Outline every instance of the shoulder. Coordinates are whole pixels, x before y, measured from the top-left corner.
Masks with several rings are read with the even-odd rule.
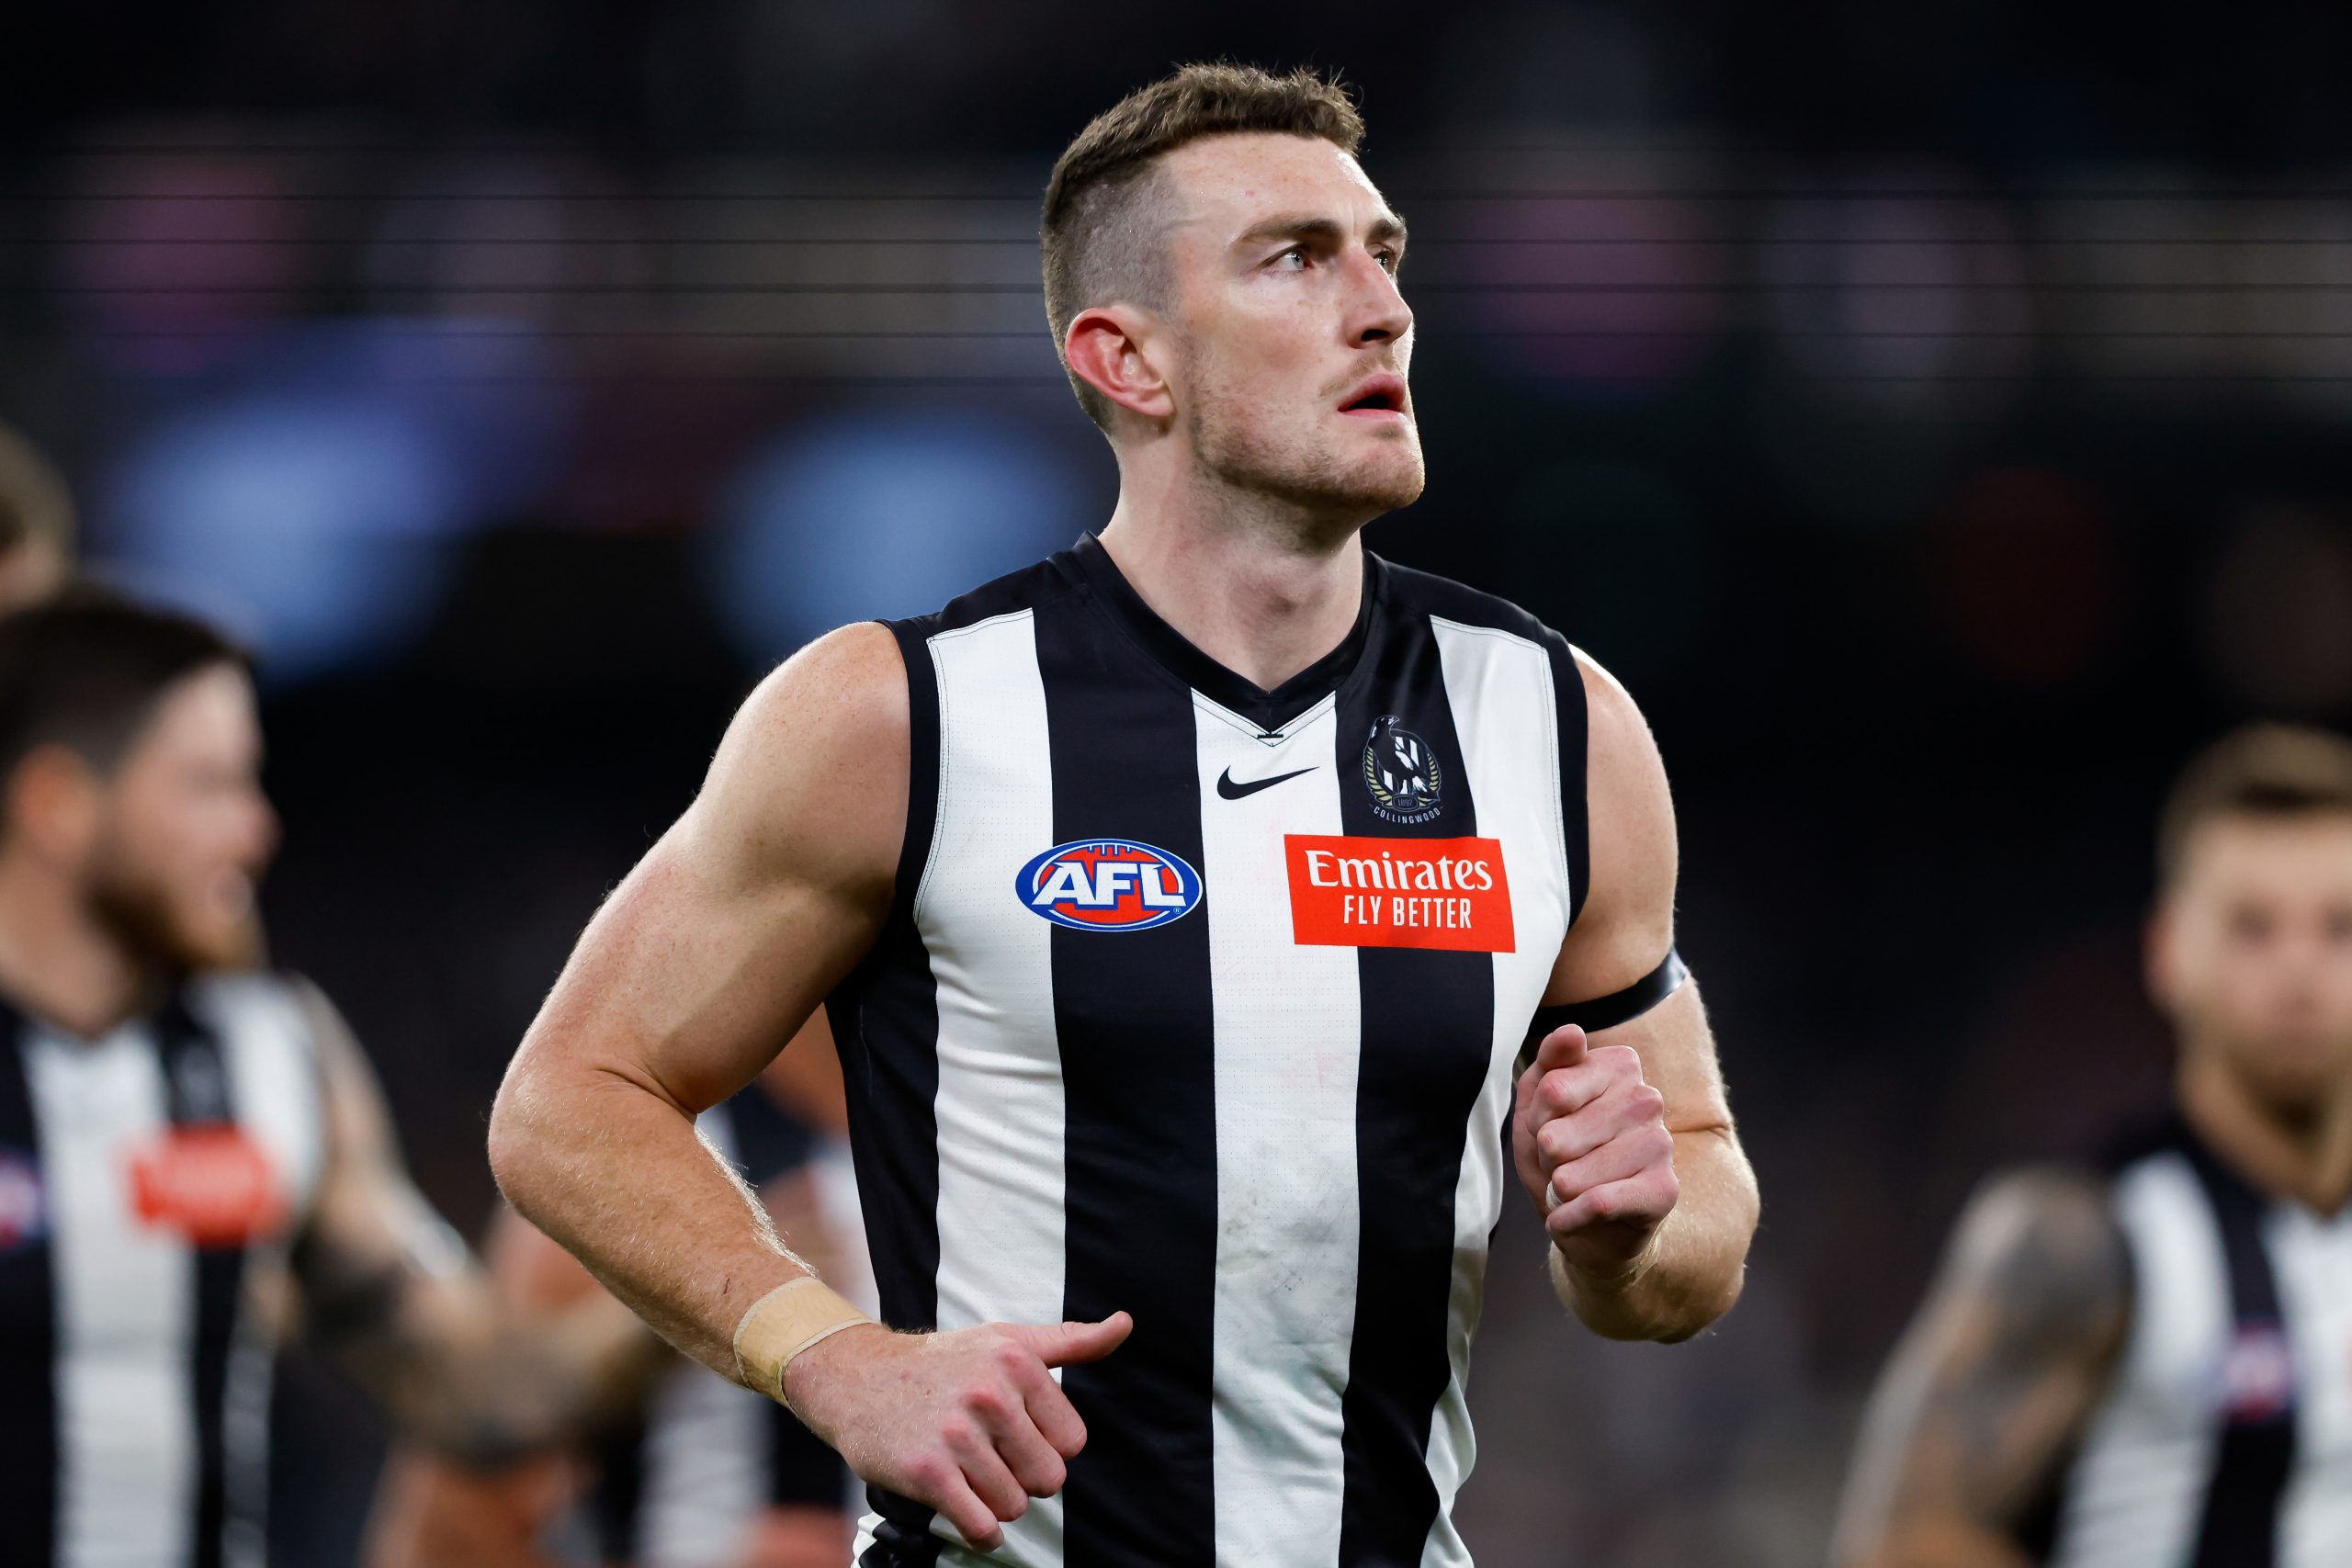
[[[905,662],[899,639],[888,623],[861,622],[839,628],[811,642],[768,673],[744,700],[729,735],[756,743],[816,742],[852,744],[885,740],[905,729]]]
[[[768,674],[743,701],[718,746],[701,791],[681,823],[684,852],[726,883],[763,884],[774,873],[794,882],[850,885],[887,879],[900,841],[909,769],[910,715],[906,659],[891,626],[865,621],[838,629],[810,643]]]
[[[1663,799],[1666,788],[1663,764],[1653,731],[1637,703],[1623,682],[1581,649],[1570,649],[1587,715],[1589,765],[1598,773],[1621,774],[1630,786]]]
[[[893,630],[883,623],[863,622],[839,628],[811,642],[767,674],[743,701],[720,744],[704,794],[704,801],[754,809],[828,796],[826,789],[871,788],[877,773],[895,764],[903,773],[909,726],[906,661]]]
[[[2134,1265],[2129,1240],[2114,1212],[2111,1181],[2096,1168],[2054,1165],[2012,1168],[1987,1179],[1970,1198],[1955,1235],[1950,1266],[1959,1275],[1998,1292],[2014,1319],[2044,1324],[2053,1331],[2095,1335],[2118,1326],[2130,1311]]]

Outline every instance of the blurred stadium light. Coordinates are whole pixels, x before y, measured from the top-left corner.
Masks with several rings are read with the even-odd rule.
[[[140,587],[223,618],[255,644],[266,680],[292,682],[394,652],[427,624],[441,580],[447,536],[468,517],[468,498],[457,457],[430,423],[381,397],[276,394],[208,404],[169,418],[133,445],[101,502],[95,539],[102,562]]]
[[[752,661],[769,662],[830,628],[859,618],[929,614],[960,592],[1069,545],[1081,530],[1102,521],[1062,446],[1011,417],[971,410],[912,407],[826,416],[792,429],[749,462],[723,501],[705,554],[713,594],[729,637]]]

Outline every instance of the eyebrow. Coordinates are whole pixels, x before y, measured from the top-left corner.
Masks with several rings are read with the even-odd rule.
[[[1276,239],[1308,240],[1336,242],[1345,237],[1341,224],[1329,218],[1288,213],[1265,220],[1245,230],[1234,242],[1236,248],[1244,248]],[[1365,232],[1366,243],[1392,243],[1401,251],[1407,243],[1407,227],[1401,216],[1391,212],[1375,220]]]

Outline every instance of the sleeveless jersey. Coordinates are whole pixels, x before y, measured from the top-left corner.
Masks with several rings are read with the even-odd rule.
[[[259,1568],[263,1561],[267,1420],[277,1334],[255,1284],[278,1270],[309,1208],[323,1155],[322,1093],[310,1022],[289,985],[271,976],[243,976],[190,982],[154,1017],[126,1023],[96,1042],[72,1038],[0,1001],[0,1562],[24,1568]]]
[[[1584,889],[1584,689],[1566,642],[1508,603],[1367,557],[1360,617],[1340,648],[1271,694],[1215,663],[1159,619],[1092,539],[895,630],[909,674],[913,745],[909,823],[888,930],[829,1006],[847,1073],[859,1182],[886,1321],[909,1329],[1134,1315],[1134,1333],[1110,1358],[1060,1373],[1090,1435],[1063,1491],[1007,1527],[999,1562],[1108,1568],[1363,1568],[1466,1563],[1449,1510],[1473,1457],[1464,1392],[1490,1236],[1510,1180],[1503,1150],[1513,1062]],[[858,1538],[862,1568],[977,1561],[943,1520],[877,1490]]]
[[[679,1358],[650,1392],[641,1418],[596,1445],[596,1485],[590,1500],[601,1562],[647,1568],[724,1568],[740,1561],[746,1532],[763,1507],[800,1505],[840,1510],[848,1500],[850,1474],[840,1458],[778,1403],[745,1390],[696,1363]],[[702,1114],[697,1129],[754,1188],[797,1169],[826,1179],[819,1141],[753,1086]]]
[[[2177,1122],[2120,1160],[2111,1201],[2135,1267],[2132,1319],[2122,1358],[2065,1481],[2050,1562],[2058,1568],[2329,1568],[2352,1562],[2352,1212],[2325,1219],[2299,1205],[2261,1195],[2223,1166]]]

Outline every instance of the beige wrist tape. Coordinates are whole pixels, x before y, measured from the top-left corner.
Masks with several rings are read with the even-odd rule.
[[[752,1303],[740,1321],[732,1338],[738,1375],[745,1384],[782,1402],[782,1375],[786,1365],[800,1353],[842,1329],[874,1321],[813,1276],[803,1276],[775,1289]]]

